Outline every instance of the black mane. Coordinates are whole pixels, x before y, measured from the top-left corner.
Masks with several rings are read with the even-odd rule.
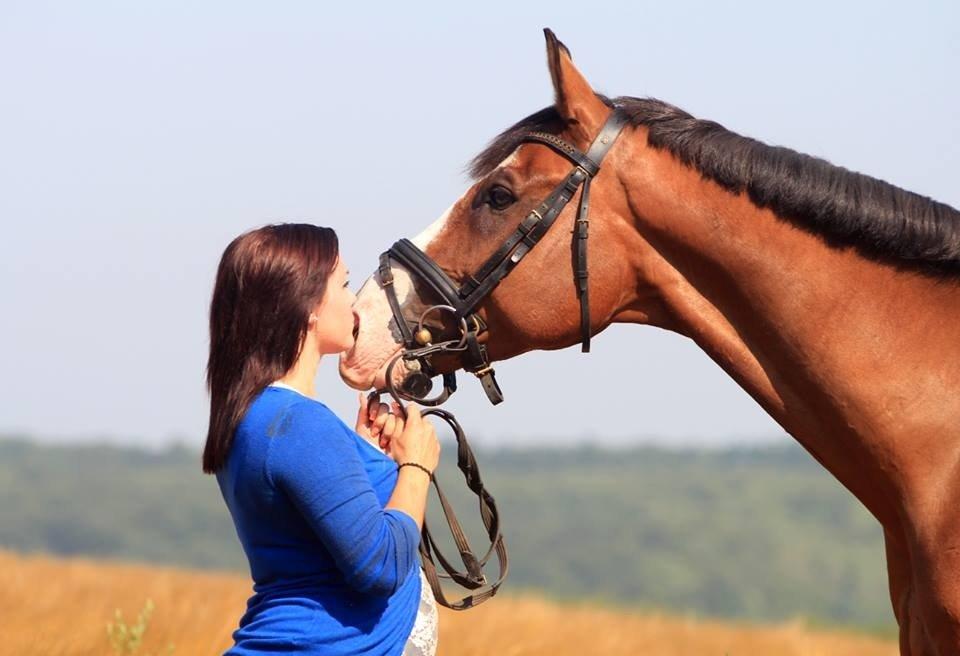
[[[960,212],[947,205],[785,147],[772,146],[734,133],[715,122],[698,119],[660,100],[623,97],[611,101],[601,97],[606,103],[624,110],[632,125],[647,127],[649,144],[656,149],[664,149],[689,166],[733,193],[746,192],[753,203],[822,237],[832,246],[857,248],[864,256],[916,270],[942,275],[960,276]],[[499,135],[471,163],[468,170],[476,179],[488,174],[519,146],[522,134],[534,130],[560,133],[564,124],[552,106],[528,116]]]

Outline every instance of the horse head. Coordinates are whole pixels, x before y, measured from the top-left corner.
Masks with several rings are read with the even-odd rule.
[[[481,327],[478,333],[490,361],[509,359],[526,351],[564,348],[601,331],[615,320],[657,322],[658,304],[636,283],[636,270],[654,252],[637,241],[629,199],[617,171],[628,145],[614,142],[620,129],[611,128],[612,104],[595,92],[573,62],[568,50],[550,31],[545,29],[548,65],[555,95],[554,104],[522,120],[499,135],[472,162],[471,171],[475,182],[441,217],[412,240],[412,245],[436,265],[455,290],[477,282],[478,273],[497,264],[498,253],[508,259],[514,246],[524,251],[522,261],[515,262],[470,309]],[[405,348],[404,327],[398,321],[387,294],[394,293],[399,309],[414,329],[415,320],[432,305],[456,302],[445,298],[399,254],[391,259],[389,274],[382,271],[365,281],[354,307],[360,319],[355,347],[341,356],[340,373],[346,382],[357,389],[384,388],[387,365]],[[571,187],[568,201],[527,250],[521,242],[528,237],[517,230],[529,223],[532,233],[544,226],[538,210],[576,171],[579,162],[588,174],[577,188]],[[429,317],[433,340],[456,337],[460,330],[456,311]],[[589,233],[589,252],[588,282],[578,281],[578,241]],[[600,151],[604,161],[597,171],[563,150],[551,137],[583,154]],[[463,359],[443,353],[433,360],[433,373],[445,373],[464,366]],[[585,198],[583,186],[589,186],[589,214],[582,217]],[[578,218],[588,219],[588,227],[577,225]],[[582,285],[590,290],[582,301]],[[403,374],[403,363],[394,376]]]

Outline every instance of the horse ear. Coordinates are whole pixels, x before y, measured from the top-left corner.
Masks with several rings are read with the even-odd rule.
[[[546,41],[548,65],[555,93],[555,106],[559,114],[568,124],[570,129],[576,132],[586,143],[590,142],[605,120],[610,110],[597,96],[590,85],[573,63],[569,50],[547,27],[544,31]]]

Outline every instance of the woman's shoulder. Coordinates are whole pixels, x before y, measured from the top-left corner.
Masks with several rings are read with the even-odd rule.
[[[263,412],[273,418],[268,434],[272,436],[289,433],[299,427],[338,424],[339,420],[330,408],[321,402],[298,393],[275,387],[266,387],[254,402]]]
[[[258,395],[251,407],[251,415],[270,442],[281,441],[286,444],[294,444],[303,442],[314,443],[318,440],[328,441],[332,440],[349,442],[351,430],[327,405],[322,402],[293,391],[275,387],[267,387]]]
[[[278,404],[272,419],[265,428],[266,470],[269,479],[299,477],[308,469],[311,476],[322,477],[327,474],[333,474],[342,463],[357,457],[356,445],[350,430],[329,407],[319,401],[291,393]]]

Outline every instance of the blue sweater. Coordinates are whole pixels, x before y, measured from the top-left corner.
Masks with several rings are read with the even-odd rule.
[[[216,477],[250,565],[254,592],[233,636],[236,644],[226,653],[235,656],[270,653],[400,655],[415,621],[421,591],[418,558],[419,532],[415,520],[401,511],[384,509],[397,481],[396,463],[350,429],[326,405],[284,388],[267,387],[256,397],[237,428],[228,458]]]

